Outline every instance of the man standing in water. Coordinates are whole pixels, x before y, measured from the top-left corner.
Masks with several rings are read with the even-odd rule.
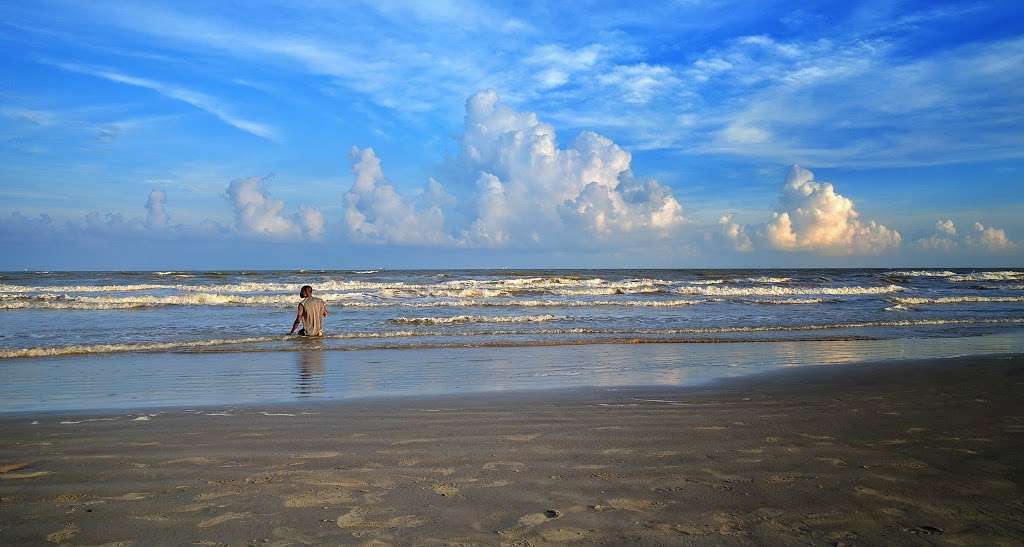
[[[304,326],[298,333],[301,336],[323,336],[323,320],[328,315],[328,311],[325,302],[321,299],[312,296],[312,287],[308,285],[301,287],[300,296],[304,299],[297,305],[297,314],[289,335],[294,334],[300,323]]]

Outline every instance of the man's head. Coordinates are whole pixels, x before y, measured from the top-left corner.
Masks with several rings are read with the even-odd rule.
[[[313,293],[312,287],[308,285],[304,285],[300,290],[300,297],[305,298],[312,296],[312,291]]]

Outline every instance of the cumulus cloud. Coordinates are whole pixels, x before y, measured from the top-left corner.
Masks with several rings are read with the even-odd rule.
[[[638,237],[666,238],[683,224],[682,208],[669,189],[653,180],[640,180],[631,174],[631,155],[611,140],[592,132],[582,132],[567,149],[557,147],[554,127],[540,121],[534,113],[516,111],[501,103],[495,91],[478,92],[467,100],[464,132],[459,168],[463,180],[453,181],[461,187],[472,188],[473,194],[459,214],[446,216],[443,202],[424,203],[399,194],[384,177],[379,160],[371,149],[353,150],[355,183],[345,196],[345,219],[351,237],[365,241],[493,247],[502,246],[552,246],[570,242],[611,242],[627,234]],[[421,196],[445,195],[442,186],[435,181]]]
[[[1018,247],[1018,243],[1010,240],[1003,229],[991,226],[986,226],[976,221],[968,232],[962,233],[951,219],[942,219],[936,222],[935,231],[930,237],[917,240],[916,245],[923,250],[944,252],[948,253],[961,249],[969,249],[995,252],[1012,250]]]
[[[257,177],[232,180],[226,191],[226,195],[233,205],[235,219],[235,229],[242,235],[275,240],[290,240],[305,237],[315,239],[324,233],[324,217],[318,209],[305,207],[297,214],[287,215],[283,213],[285,205],[283,201],[272,199],[264,187],[265,179]]]
[[[5,217],[0,217],[0,241],[69,241],[78,242],[91,239],[100,239],[113,241],[134,240],[164,240],[220,237],[228,234],[222,225],[207,219],[196,225],[172,224],[166,209],[167,194],[163,191],[155,189],[148,194],[145,204],[145,216],[110,212],[90,211],[80,217],[57,220],[45,213],[31,218],[18,211],[11,212]]]
[[[900,233],[874,221],[862,222],[852,200],[836,192],[831,183],[815,181],[813,172],[794,164],[788,173],[778,204],[769,221],[765,224],[744,227],[735,223],[729,214],[718,221],[724,238],[737,250],[751,250],[754,246],[789,251],[812,251],[836,255],[881,253],[898,247],[902,240]]]
[[[719,217],[718,224],[721,231],[721,235],[736,251],[750,251],[754,248],[752,240],[746,231],[746,227],[735,222],[734,219],[734,214],[726,214]]]
[[[349,235],[353,240],[365,242],[422,245],[451,243],[451,239],[444,231],[444,215],[438,204],[429,204],[419,208],[412,198],[401,196],[385,177],[380,161],[372,148],[360,149],[354,146],[350,152],[355,180],[353,185],[344,196],[344,218]],[[437,181],[431,181],[423,195],[427,196],[427,201],[444,193]]]
[[[158,189],[154,189],[149,193],[145,207],[147,211],[146,224],[151,227],[163,227],[168,225],[169,219],[166,209],[167,194],[163,191]]]

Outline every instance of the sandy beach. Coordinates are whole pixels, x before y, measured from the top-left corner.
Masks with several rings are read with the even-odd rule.
[[[534,544],[576,542],[587,544],[1018,544],[1024,536],[1024,494],[1024,358],[1018,355],[804,368],[723,381],[700,388],[621,388],[275,406],[160,410],[146,413],[8,414],[0,418],[4,441],[0,453],[0,544],[158,545],[163,544]]]

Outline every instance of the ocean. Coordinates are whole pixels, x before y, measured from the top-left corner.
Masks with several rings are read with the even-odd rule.
[[[901,358],[980,351],[1019,351],[1024,319],[1024,270],[769,269],[749,270],[436,270],[153,272],[0,272],[0,394],[6,401],[0,408],[49,408],[43,401],[61,400],[61,405],[102,404],[104,397],[84,390],[90,378],[109,378],[106,403],[131,405],[146,379],[168,375],[141,400],[168,404],[188,398],[208,403],[250,400],[240,396],[259,367],[269,367],[271,391],[252,400],[285,400],[312,393],[325,398],[391,394],[608,384],[671,383],[669,370],[687,368],[682,383],[719,376],[709,369],[712,362],[758,371],[758,364],[783,366],[828,359],[838,349],[845,351],[842,363],[865,356]],[[294,378],[278,385],[273,379],[274,363],[285,362],[288,376],[303,368],[303,358],[329,383],[325,366],[362,367],[376,379],[362,389],[322,389],[305,394]],[[312,339],[285,336],[292,323],[300,286],[309,283],[330,308],[325,337]],[[220,395],[197,391],[188,395],[175,386],[175,369],[195,384],[219,385]],[[416,370],[418,361],[427,361],[442,376],[409,380],[431,374]],[[509,359],[518,364],[480,376],[496,360]],[[143,384],[118,388],[133,373]],[[652,369],[630,365],[647,354]],[[79,383],[62,382],[71,373],[83,375]],[[227,372],[225,363],[238,363],[242,371]],[[600,379],[592,369],[604,357]],[[196,372],[194,363],[204,363],[209,372]],[[58,388],[46,379],[59,376]]]

